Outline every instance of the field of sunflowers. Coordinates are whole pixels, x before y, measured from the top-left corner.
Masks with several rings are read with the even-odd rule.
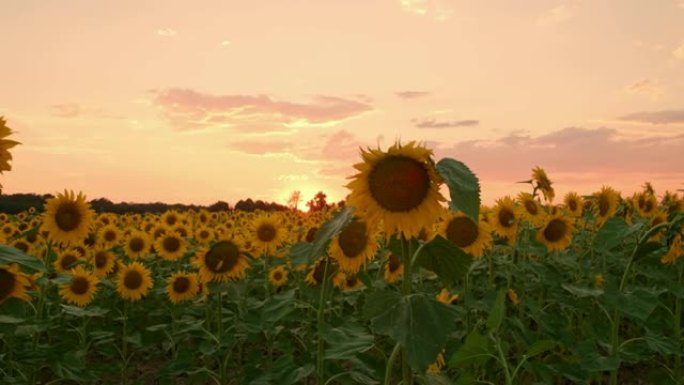
[[[415,142],[362,151],[343,206],[315,212],[168,211],[160,215],[94,213],[83,194],[65,190],[41,206],[16,215],[0,214],[0,378],[1,384],[407,384],[684,384],[682,357],[683,247],[684,199],[673,193],[657,194],[647,182],[639,193],[626,197],[608,186],[589,194],[570,193],[557,198],[547,173],[537,166],[519,194],[500,198],[492,206],[481,205],[478,179],[465,164],[453,159],[434,160],[431,150]],[[449,197],[440,194],[441,185],[448,185]]]

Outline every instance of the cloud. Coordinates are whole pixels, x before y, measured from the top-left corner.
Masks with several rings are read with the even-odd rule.
[[[479,120],[469,120],[447,121],[437,121],[434,119],[424,119],[420,120],[416,119],[411,120],[417,128],[445,128],[462,127],[466,127],[475,126],[479,124]]]
[[[679,60],[684,60],[684,44],[681,44],[680,46],[675,49],[672,53],[675,58]]]
[[[537,26],[543,27],[547,26],[554,25],[564,22],[570,19],[575,16],[576,12],[576,7],[574,3],[568,3],[559,5],[546,11],[539,16],[536,21]]]
[[[618,118],[620,120],[642,123],[661,124],[668,124],[673,123],[677,124],[684,123],[684,109],[677,110],[672,110],[650,111],[638,112],[625,115]]]
[[[446,0],[400,0],[401,7],[404,12],[414,15],[430,17],[438,21],[446,21],[453,15],[454,11]]]
[[[538,165],[553,173],[565,173],[574,175],[575,179],[582,180],[596,175],[608,178],[633,173],[650,174],[657,173],[677,175],[684,179],[684,173],[678,160],[684,147],[684,134],[669,136],[650,136],[637,139],[624,139],[616,129],[606,128],[591,129],[570,127],[537,137],[516,133],[493,140],[477,140],[461,142],[449,147],[436,148],[435,153],[437,158],[450,157],[463,161],[484,179],[513,182],[529,175],[532,168]]]
[[[49,106],[51,110],[51,115],[58,117],[65,118],[73,118],[79,116],[83,112],[81,107],[77,104],[70,103],[66,104],[57,104]]]
[[[663,88],[657,80],[644,79],[633,83],[624,88],[624,91],[629,94],[642,94],[649,95],[655,97],[660,96],[664,93]]]
[[[161,107],[166,118],[176,127],[183,129],[199,129],[217,125],[234,128],[240,131],[249,132],[288,131],[294,126],[321,125],[333,126],[346,119],[358,116],[373,109],[370,105],[360,101],[338,97],[318,95],[309,103],[294,102],[278,100],[266,95],[221,95],[217,96],[186,89],[173,88],[156,92],[154,103]]]
[[[422,91],[400,91],[402,92],[397,92],[394,94],[403,99],[413,99],[427,96],[431,94],[430,92]]]
[[[224,40],[222,41],[221,41],[220,45],[223,47],[227,47],[233,44],[232,43],[230,40]]]
[[[171,38],[175,37],[178,34],[176,30],[170,28],[166,28],[164,29],[157,29],[155,32],[157,36]]]

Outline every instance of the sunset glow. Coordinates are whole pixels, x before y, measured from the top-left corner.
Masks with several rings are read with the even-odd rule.
[[[9,0],[0,7],[0,46],[2,50],[0,109],[21,145],[12,149],[12,171],[0,177],[4,193],[55,193],[66,188],[82,191],[89,199],[105,197],[113,201],[211,204],[219,200],[260,199],[285,204],[292,190],[302,191],[301,209],[320,190],[333,202],[344,198],[362,147],[390,147],[396,140],[425,142],[438,159],[449,156],[467,164],[481,180],[484,204],[527,188],[515,182],[528,179],[534,166],[545,168],[560,198],[569,190],[590,194],[607,184],[627,195],[649,180],[659,194],[684,188],[684,8],[681,1],[598,0],[518,1],[405,0],[351,1],[209,1],[194,3],[177,1],[59,2]]]

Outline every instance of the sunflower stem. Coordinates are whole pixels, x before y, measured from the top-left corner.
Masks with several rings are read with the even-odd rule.
[[[127,348],[127,328],[128,308],[129,306],[128,301],[124,300],[123,306],[122,327],[122,343],[121,352],[123,363],[121,370],[121,383],[124,385],[128,384],[127,371],[128,362],[127,355],[128,357]]]
[[[673,323],[674,325],[674,331],[677,343],[677,346],[681,346],[682,340],[681,318],[682,310],[682,304],[681,300],[677,297],[675,297],[675,310]],[[673,370],[674,376],[677,380],[677,384],[683,384],[684,382],[682,373],[681,356],[680,354],[676,354],[674,358],[674,366]],[[679,264],[679,284],[680,286],[684,285],[684,269],[682,268],[682,264]],[[679,350],[681,351],[681,347]]]
[[[325,299],[325,294],[327,286],[328,276],[327,278],[328,272],[329,262],[327,258],[324,261],[324,267],[323,276],[321,284],[321,290],[319,300],[319,304],[317,312],[317,350],[316,365],[318,381],[319,384],[325,384],[324,371],[324,341],[322,335],[322,331],[324,324],[324,310],[326,302]]]
[[[222,290],[219,290],[217,294],[217,305],[216,309],[217,313],[217,350],[219,354],[219,358],[221,355],[221,343],[223,336],[223,327],[222,304]],[[225,384],[227,381],[227,376],[226,369],[224,365],[224,360],[219,361],[220,378],[221,384]]]
[[[401,345],[398,343],[396,343],[386,365],[385,376],[384,380],[383,385],[389,385],[391,380],[393,365],[396,358],[401,349],[400,350]]]
[[[402,293],[405,298],[410,295],[412,291],[412,257],[410,240],[407,240],[405,236],[402,233],[402,258],[404,265],[404,279],[402,283]],[[402,363],[403,385],[412,385],[412,372],[408,360],[408,353],[405,348],[402,351]]]

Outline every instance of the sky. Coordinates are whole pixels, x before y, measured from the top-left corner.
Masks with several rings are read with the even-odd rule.
[[[558,197],[571,190],[587,195],[608,184],[626,196],[650,181],[658,194],[684,188],[684,0],[319,0],[87,1],[0,0],[0,112],[22,145],[12,148],[12,171],[0,176],[4,193],[57,193],[67,188],[83,192],[90,199],[105,197],[113,201],[211,204],[221,199],[232,204],[243,198],[261,199],[285,204],[292,191],[299,190],[304,202],[323,190],[333,202],[344,198],[362,147],[387,148],[396,142],[420,141],[433,150],[435,159],[452,158],[466,163],[481,181],[483,203],[530,188],[515,182],[530,178],[533,167],[542,167],[553,182]]]

